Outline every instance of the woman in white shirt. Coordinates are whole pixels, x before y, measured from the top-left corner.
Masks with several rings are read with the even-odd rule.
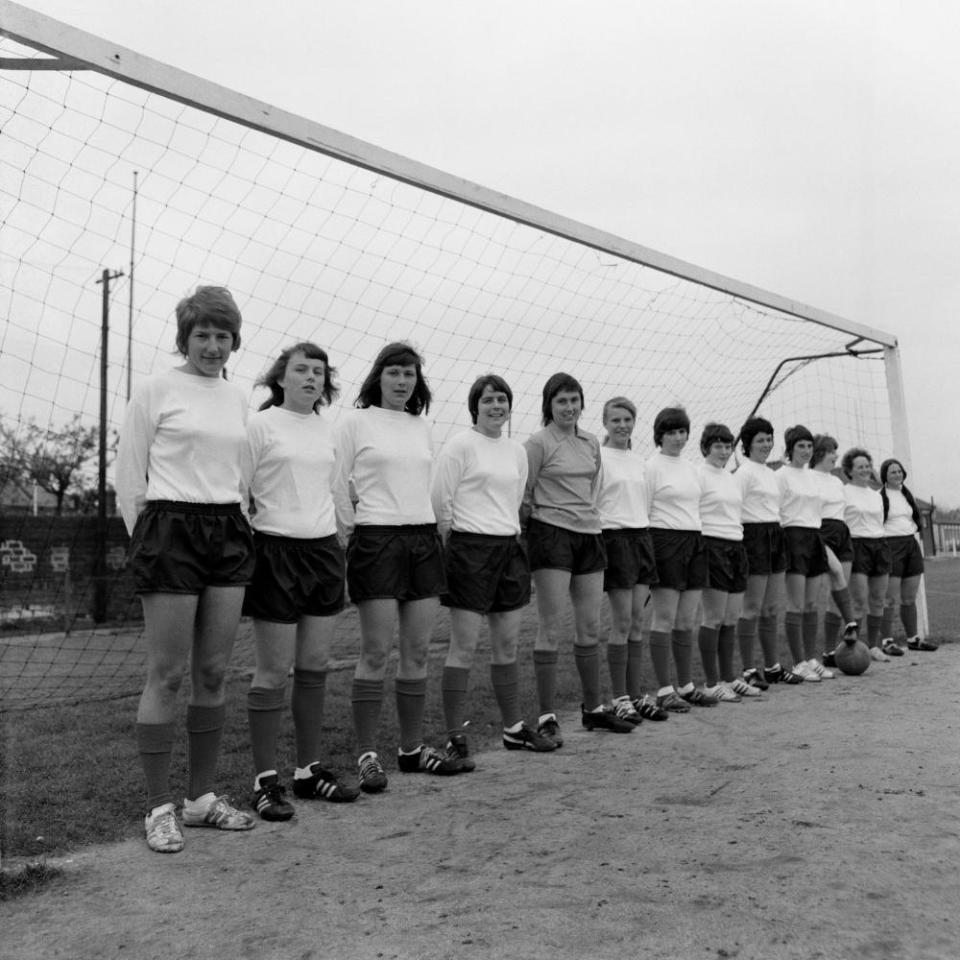
[[[759,696],[762,691],[735,675],[734,664],[737,625],[742,611],[748,571],[747,556],[743,541],[741,488],[734,475],[725,468],[732,454],[735,439],[729,428],[722,424],[711,422],[706,425],[700,438],[700,449],[705,459],[700,469],[701,494],[700,511],[706,568],[706,583],[702,595],[703,618],[698,637],[699,647],[706,680],[705,690],[722,702],[740,702],[742,698]]]
[[[430,428],[421,415],[428,413],[432,395],[422,372],[423,359],[410,344],[395,341],[382,348],[360,389],[354,411],[343,420],[338,436],[344,482],[352,482],[357,501],[354,526],[347,549],[347,584],[350,598],[358,607],[361,645],[351,693],[358,753],[359,787],[370,794],[383,791],[388,781],[376,750],[387,663],[395,632],[399,625],[399,655],[395,686],[400,741],[397,764],[400,772],[448,775],[465,772],[460,760],[422,743],[429,641],[445,584],[442,550],[430,497],[432,454]]]
[[[681,456],[689,437],[690,419],[681,407],[661,409],[654,421],[654,441],[659,451],[646,461],[647,499],[658,579],[652,587],[652,612],[649,639],[652,657],[665,656],[665,651],[672,651],[678,686],[664,685],[657,692],[658,707],[667,711],[686,712],[691,705],[707,707],[718,704],[715,697],[694,686],[692,678],[692,640],[706,577],[699,508],[701,485],[697,467]]]
[[[873,660],[886,661],[890,658],[880,649],[882,635],[882,617],[891,566],[890,550],[884,533],[882,496],[872,485],[873,465],[869,452],[861,448],[853,448],[844,453],[841,466],[850,482],[845,486],[845,520],[851,535],[854,551],[850,588],[858,616],[867,616],[867,641]]]
[[[467,761],[469,751],[463,725],[469,675],[483,619],[487,618],[491,649],[490,678],[503,722],[502,743],[506,749],[550,752],[557,745],[525,722],[519,706],[518,642],[523,613],[531,597],[529,561],[520,536],[519,514],[527,477],[527,455],[522,445],[503,433],[511,415],[513,393],[504,378],[489,373],[476,379],[468,394],[468,408],[474,427],[451,438],[438,456],[430,492],[440,534],[445,544],[446,593],[440,601],[450,609],[450,642],[442,677],[443,706],[448,730],[448,751]]]
[[[892,565],[884,616],[883,636],[887,645],[902,649],[893,643],[892,634],[894,615],[898,612],[906,634],[906,645],[909,649],[921,651],[934,651],[938,646],[919,636],[916,600],[924,568],[923,554],[919,542],[921,520],[914,496],[905,483],[907,472],[898,459],[890,458],[881,463],[880,476],[882,484],[881,495],[884,501],[884,527],[891,550]]]
[[[667,712],[658,707],[654,698],[642,692],[642,627],[643,611],[650,594],[650,586],[657,578],[646,500],[644,463],[631,447],[637,412],[635,405],[626,397],[614,397],[604,404],[603,419],[606,435],[601,448],[602,478],[598,503],[608,564],[604,572],[604,588],[610,607],[610,629],[607,641],[607,657],[615,708],[619,716],[638,725],[643,719],[658,721],[669,719]],[[658,687],[670,684],[669,651],[654,664]]]
[[[137,741],[147,787],[146,837],[149,848],[157,852],[176,853],[185,845],[168,784],[178,695],[188,664],[192,679],[187,714],[189,779],[182,812],[182,825],[242,831],[254,827],[254,819],[214,791],[213,785],[225,717],[225,678],[241,611],[242,598],[254,566],[252,532],[241,510],[240,470],[247,406],[245,395],[225,379],[225,363],[240,344],[241,314],[227,289],[203,285],[176,305],[177,349],[186,361],[179,367],[150,378],[135,390],[121,431],[116,468],[118,503],[131,539],[130,566],[143,605],[147,654],[147,681],[137,711]]]
[[[322,721],[327,670],[336,617],[344,606],[344,557],[340,532],[349,525],[351,508],[338,466],[334,431],[319,411],[339,394],[326,350],[304,341],[284,350],[257,384],[269,388],[271,396],[249,420],[242,479],[250,501],[257,560],[255,572],[244,601],[244,613],[253,618],[256,666],[247,698],[250,733],[255,772],[252,805],[263,820],[278,821],[291,819],[295,808],[285,799],[276,764],[276,746],[285,703],[288,674],[293,667],[291,705],[296,737],[296,764],[292,788],[296,797],[350,803],[360,795],[355,787],[340,782],[320,761]]]

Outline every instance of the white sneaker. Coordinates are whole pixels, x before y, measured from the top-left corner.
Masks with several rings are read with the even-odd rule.
[[[763,694],[760,689],[750,684],[739,678],[737,678],[732,681],[725,681],[725,683],[733,692],[741,697],[752,698],[759,697]]]
[[[882,651],[880,647],[875,646],[870,648],[871,660],[878,662],[889,662],[890,658]]]
[[[821,677],[817,672],[811,668],[808,662],[802,661],[794,665],[793,672],[799,675],[807,682],[821,682]]]
[[[807,665],[816,673],[819,675],[822,680],[835,678],[835,673],[831,670],[823,666],[815,657],[807,661]]]
[[[163,853],[173,853],[181,851],[184,845],[184,838],[175,814],[175,809],[173,803],[167,803],[157,808],[145,817],[145,828],[147,844],[152,851]]]
[[[720,682],[713,686],[704,686],[705,692],[716,698],[717,702],[740,703],[742,698],[733,691],[729,685],[723,682]]]

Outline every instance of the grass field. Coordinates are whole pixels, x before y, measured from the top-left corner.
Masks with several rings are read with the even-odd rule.
[[[121,696],[93,687],[91,693],[113,698],[0,713],[2,754],[0,761],[0,848],[5,859],[56,857],[87,844],[106,842],[140,834],[143,793],[133,733],[138,692]],[[253,774],[247,737],[245,699],[253,662],[249,626],[243,628],[231,672],[227,723],[220,766],[219,788],[245,802]],[[354,746],[349,700],[353,651],[356,647],[356,618],[353,612],[343,618],[335,647],[336,666],[329,676],[325,726],[326,762],[334,768],[353,774]],[[926,582],[933,639],[949,643],[960,636],[960,559],[946,558],[929,562]],[[482,642],[472,679],[470,738],[476,750],[494,744],[499,738],[499,716],[489,684],[487,647]],[[448,632],[446,616],[442,613],[432,648],[427,707],[427,736],[440,743],[443,734],[439,680]],[[522,702],[531,716],[535,709],[531,652],[536,630],[535,613],[531,605],[525,618],[520,653]],[[568,708],[577,705],[580,686],[569,647],[561,655],[557,696]],[[382,757],[389,769],[397,738],[389,681],[381,735]],[[179,737],[173,765],[175,795],[183,795],[184,737]],[[293,764],[292,724],[287,723],[280,749],[280,769],[288,770]]]

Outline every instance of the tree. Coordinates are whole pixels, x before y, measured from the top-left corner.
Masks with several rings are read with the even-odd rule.
[[[4,450],[0,462],[0,479],[9,475],[8,481],[23,489],[34,483],[54,497],[56,502],[55,514],[62,514],[65,500],[72,487],[81,495],[88,486],[82,471],[84,466],[97,456],[99,444],[98,426],[85,426],[77,413],[66,426],[59,430],[44,428],[31,419],[22,422],[18,430],[0,425]]]

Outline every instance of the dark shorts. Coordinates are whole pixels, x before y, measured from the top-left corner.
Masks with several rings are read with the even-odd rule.
[[[789,527],[783,529],[787,563],[786,570],[787,574],[800,574],[810,579],[827,573],[829,568],[824,545],[819,528]]]
[[[255,536],[256,568],[244,599],[243,614],[267,621],[290,624],[298,622],[301,616],[332,616],[344,609],[345,595],[344,585],[345,571],[344,554],[335,535],[317,539],[301,539],[281,537],[257,532]]]
[[[207,587],[247,586],[252,576],[254,567],[253,533],[238,504],[200,504],[150,500],[137,520],[131,537],[130,567],[137,593],[199,594]]]
[[[648,528],[603,529],[602,534],[607,556],[607,564],[604,577],[604,591],[615,590],[630,590],[639,585],[652,585],[658,582],[652,537]]]
[[[835,519],[823,519],[821,529],[821,536],[824,544],[830,548],[840,562],[851,562],[854,558],[854,550],[848,527],[844,521]]]
[[[524,607],[529,603],[531,595],[530,569],[524,545],[516,536],[495,536],[452,531],[446,544],[445,557],[447,592],[441,598],[442,605],[484,614],[510,611]]]
[[[909,536],[886,537],[890,550],[892,563],[890,575],[896,578],[908,578],[922,575],[924,571],[924,560],[921,548],[915,536]]]
[[[355,527],[347,549],[347,583],[351,601],[357,603],[374,599],[395,599],[402,602],[441,596],[446,590],[441,542],[435,524],[417,525],[366,525]]]
[[[892,566],[890,550],[886,538],[853,538],[854,555],[852,567],[852,572],[858,574],[864,574],[870,577],[876,577],[888,575]]]
[[[697,531],[682,531],[651,528],[651,536],[653,544],[658,578],[656,586],[680,591],[689,590],[701,590],[706,584],[706,565],[701,534]]]
[[[786,568],[786,558],[783,531],[778,522],[768,522],[764,523],[743,523],[744,538],[743,542],[747,555],[748,575],[765,576],[783,572]]]
[[[706,587],[732,594],[742,593],[746,590],[747,580],[747,555],[743,542],[704,536],[703,544],[706,566]]]
[[[575,532],[531,518],[528,523],[526,536],[531,570],[546,569],[556,569],[569,571],[574,575],[583,575],[603,571],[606,566],[606,554],[602,535]]]

